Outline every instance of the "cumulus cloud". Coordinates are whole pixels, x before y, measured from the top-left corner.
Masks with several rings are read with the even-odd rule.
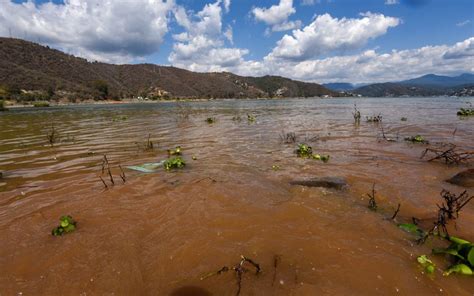
[[[10,36],[48,44],[70,53],[82,56],[90,59],[122,63],[154,53],[158,50],[168,29],[168,20],[167,15],[174,5],[174,1],[150,0],[118,1],[106,0],[65,0],[63,5],[50,2],[38,5],[30,0],[23,3],[15,3],[8,1],[2,1],[0,12],[0,36]]]
[[[173,50],[169,56],[168,60],[172,65],[194,71],[217,71],[232,70],[240,65],[246,64],[243,57],[250,52],[246,49],[234,48],[225,46],[225,40],[228,40],[232,45],[233,39],[232,26],[227,26],[226,30],[222,32],[222,9],[226,10],[226,6],[230,1],[217,1],[214,3],[206,4],[203,9],[194,15],[189,15],[184,8],[180,6],[176,7],[174,13],[177,23],[185,29],[185,32],[173,36],[174,41]]]
[[[317,16],[311,24],[300,30],[294,30],[291,35],[285,35],[282,39],[278,41],[277,45],[270,54],[271,58],[284,59],[298,61],[310,59],[326,53],[335,51],[342,52],[349,50],[360,48],[366,44],[368,40],[385,34],[390,27],[394,27],[401,23],[399,19],[378,14],[368,12],[360,15],[363,17],[356,19],[348,19],[344,18],[340,19],[334,18],[331,15],[327,14]]]
[[[388,53],[378,53],[374,50],[367,50],[359,54],[344,56],[335,56],[322,59],[313,59],[301,61],[275,60],[269,55],[261,65],[268,72],[301,80],[317,82],[325,82],[348,81],[357,83],[370,82],[376,82],[397,81],[431,73],[450,75],[465,72],[474,72],[474,37],[468,39],[450,46],[445,45],[435,46],[427,46],[415,49],[405,50],[394,50]]]
[[[253,15],[256,21],[264,22],[271,27],[271,31],[280,31],[289,30],[297,28],[301,25],[301,21],[288,21],[289,16],[297,12],[293,6],[293,0],[280,0],[279,5],[274,5],[269,8],[265,8],[257,7],[253,8],[251,12]],[[269,33],[268,29],[266,33]]]
[[[455,45],[448,50],[446,52],[443,56],[446,59],[465,59],[470,62],[471,66],[472,65],[474,64],[474,37],[472,38],[466,39],[465,41],[456,43],[456,45]]]
[[[385,5],[395,5],[400,3],[399,0],[385,0]]]

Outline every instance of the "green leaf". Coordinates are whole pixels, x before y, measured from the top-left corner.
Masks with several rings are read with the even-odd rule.
[[[411,223],[402,223],[397,225],[399,228],[407,232],[415,234],[421,234],[425,232],[416,225]]]
[[[418,263],[423,266],[426,272],[432,274],[435,270],[436,265],[425,255],[421,255],[417,257],[417,259]]]
[[[459,245],[467,244],[471,244],[470,242],[453,236],[451,236],[450,235],[449,240],[452,242]]]
[[[474,267],[474,247],[471,247],[471,248],[467,256],[467,259],[472,267]]]
[[[459,254],[457,250],[450,248],[436,248],[431,251],[435,254],[446,254],[454,256],[463,260],[464,260],[464,257]]]
[[[445,276],[447,276],[454,272],[454,273],[458,273],[464,275],[473,275],[473,273],[472,269],[468,266],[464,264],[457,264],[452,266],[442,274]]]

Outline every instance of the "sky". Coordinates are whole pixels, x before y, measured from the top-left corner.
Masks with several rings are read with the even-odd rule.
[[[367,83],[403,80],[431,73],[452,76],[467,72],[474,73],[474,0],[207,0],[0,0],[0,36],[24,39],[43,44],[89,60],[119,64],[134,63],[150,63],[174,66],[200,72],[230,72],[247,76],[278,75],[304,81],[322,83],[337,82]]]

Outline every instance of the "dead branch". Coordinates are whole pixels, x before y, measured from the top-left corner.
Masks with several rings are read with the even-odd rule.
[[[396,210],[393,215],[392,214],[391,220],[394,220],[398,214],[400,210],[401,205],[402,204],[398,203],[398,206]]]
[[[455,164],[466,163],[470,161],[470,160],[474,158],[474,151],[466,151],[457,149],[455,145],[450,145],[449,149],[427,148],[425,149],[420,158],[423,159],[428,153],[436,155],[428,160],[430,162],[436,160],[443,160],[447,164]]]

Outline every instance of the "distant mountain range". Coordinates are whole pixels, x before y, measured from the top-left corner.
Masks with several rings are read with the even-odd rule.
[[[381,97],[390,96],[394,97],[399,96],[427,96],[450,95],[474,95],[474,74],[465,73],[454,77],[431,74],[426,75],[413,79],[396,82],[378,83],[358,86],[348,83],[334,83],[322,84],[326,87],[335,91],[344,92],[348,92],[365,96]]]
[[[123,65],[117,65],[88,61],[42,45],[18,39],[6,38],[0,38],[0,99],[12,97],[19,100],[68,98],[73,99],[149,97],[154,99],[171,98],[238,98],[339,96],[342,95],[315,83],[307,83],[276,76],[252,77],[244,77],[229,73],[198,73],[172,67],[149,64]]]

